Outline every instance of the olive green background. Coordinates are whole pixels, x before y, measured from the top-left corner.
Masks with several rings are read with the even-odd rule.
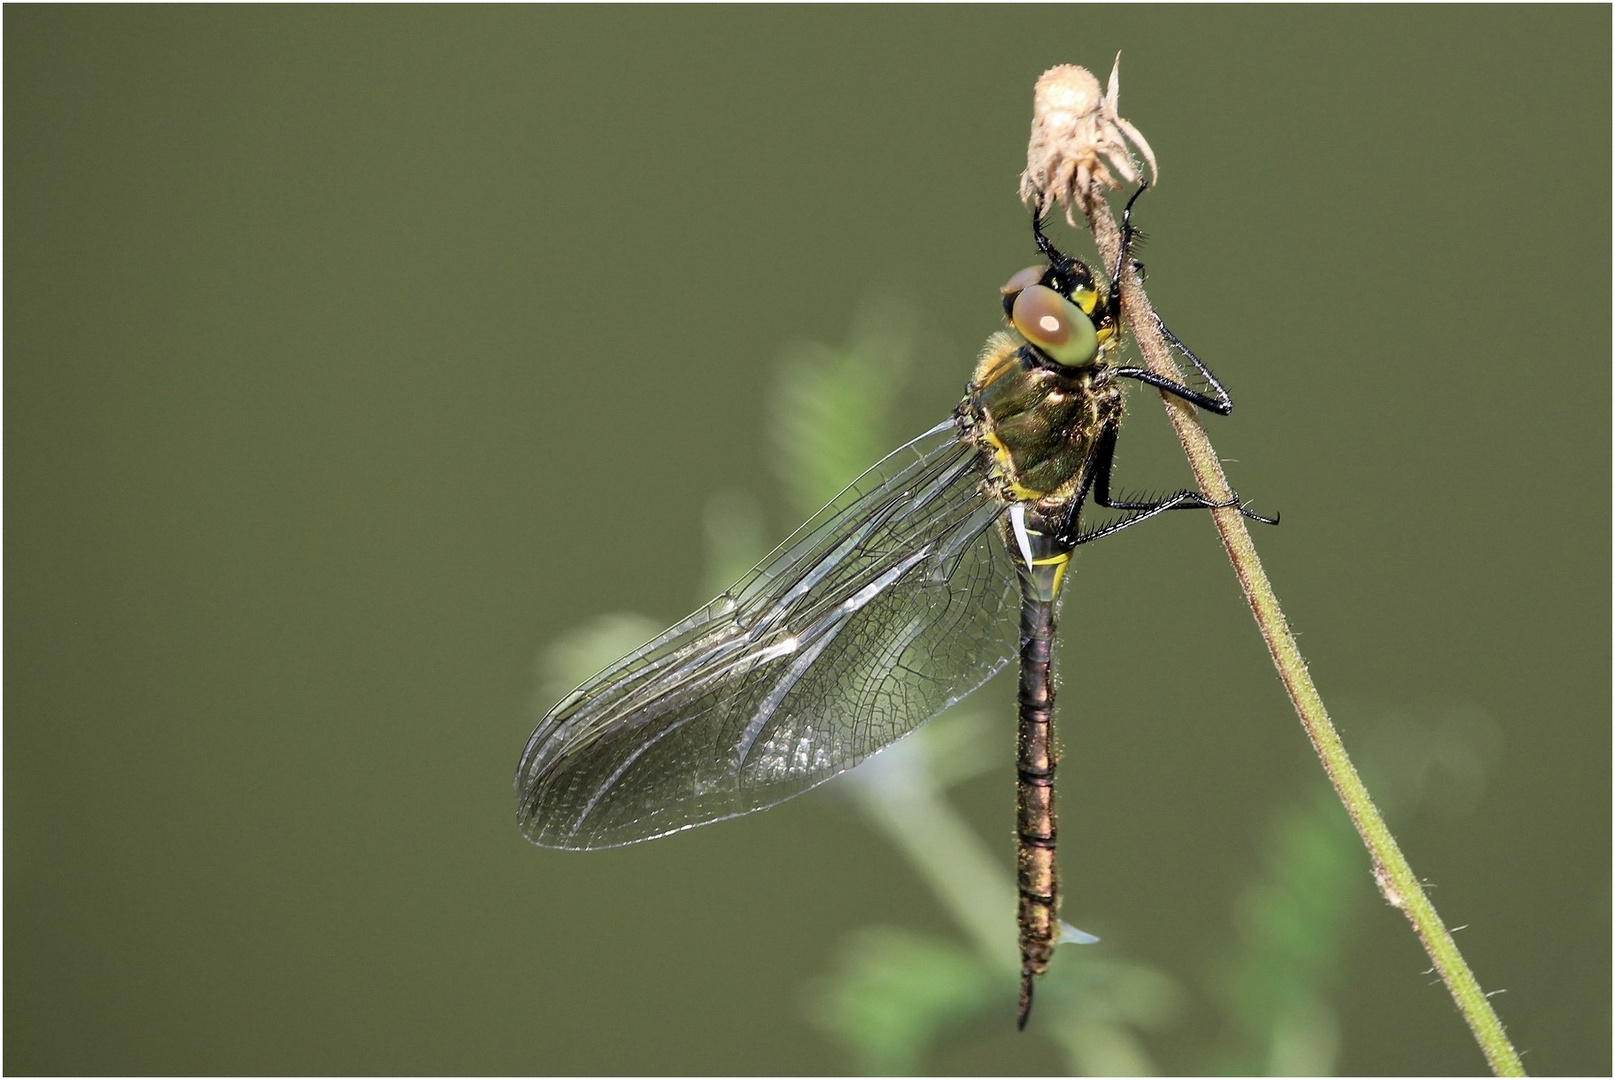
[[[1353,743],[1352,717],[1397,708],[1474,708],[1496,721],[1501,747],[1473,813],[1418,816],[1399,835],[1444,913],[1534,1072],[1610,1071],[1610,12],[1608,8],[1246,8],[7,8],[5,12],[5,1071],[10,1072],[814,1073],[847,1063],[802,1017],[801,994],[849,929],[871,923],[953,932],[922,886],[840,802],[823,796],[652,844],[584,856],[533,849],[515,831],[510,787],[542,646],[600,610],[636,609],[673,621],[698,602],[704,501],[718,489],[769,490],[765,409],[781,348],[800,338],[839,343],[868,295],[904,296],[926,316],[921,363],[899,421],[912,434],[947,414],[998,311],[997,284],[1033,258],[1016,192],[1035,76],[1061,61],[1105,71],[1124,50],[1122,107],[1161,157],[1161,184],[1139,206],[1156,305],[1231,387],[1239,408],[1211,432],[1241,492],[1285,520],[1256,538],[1320,686]],[[1184,514],[1093,548],[1074,577],[1063,632],[1063,848],[1070,918],[1189,984],[1218,945],[1273,809],[1318,775],[1206,519]],[[1484,1065],[1399,914],[1369,903],[1340,996],[1348,1073],[1472,1073]],[[1125,486],[1175,486],[1188,476],[1156,405],[1136,394],[1120,467]],[[1056,1069],[1048,1044],[1016,1035],[1005,1022],[943,1051],[934,1068],[995,1073]],[[1006,767],[959,792],[966,813],[1009,857],[1011,776]],[[1193,1015],[1175,1037],[1203,1040],[1211,1018]]]

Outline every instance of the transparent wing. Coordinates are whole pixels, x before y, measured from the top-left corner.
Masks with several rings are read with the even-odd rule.
[[[960,442],[950,421],[890,454],[799,530],[727,593],[576,690],[543,718],[525,748],[515,781],[519,823],[527,838],[544,846],[581,849],[621,845],[768,807],[820,784],[886,746],[982,684],[1013,656],[1013,621],[1003,617],[1019,603],[1015,572],[993,525],[1002,508],[981,494],[978,450]]]

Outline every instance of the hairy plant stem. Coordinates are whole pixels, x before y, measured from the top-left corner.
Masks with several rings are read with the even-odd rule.
[[[1406,915],[1472,1031],[1495,1076],[1525,1076],[1525,1070],[1500,1021],[1370,797],[1328,715],[1258,557],[1241,512],[1231,507],[1212,511],[1222,542],[1293,706],[1329,778],[1371,856],[1376,883],[1387,901]],[[1213,449],[1190,404],[1162,392],[1166,411],[1190,462],[1200,490],[1212,501],[1227,501],[1234,495]],[[1130,264],[1123,268],[1122,299],[1125,318],[1151,371],[1179,382],[1182,378],[1137,273]],[[1097,194],[1082,201],[1085,216],[1105,265],[1114,267],[1121,243],[1119,228],[1105,200]]]

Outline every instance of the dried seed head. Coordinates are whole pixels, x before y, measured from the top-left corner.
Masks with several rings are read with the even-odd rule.
[[[1083,208],[1112,188],[1120,186],[1109,170],[1113,168],[1129,184],[1140,182],[1139,166],[1128,145],[1130,141],[1149,166],[1152,184],[1159,175],[1154,155],[1142,134],[1118,114],[1119,53],[1104,95],[1096,78],[1085,69],[1074,65],[1060,65],[1045,72],[1036,83],[1027,168],[1021,177],[1020,194],[1024,203],[1046,206],[1052,198],[1065,208],[1068,222],[1074,225],[1073,207]]]

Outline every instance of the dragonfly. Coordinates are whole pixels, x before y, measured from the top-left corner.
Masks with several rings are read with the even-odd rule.
[[[1034,208],[1031,231],[1042,261],[1013,275],[1000,291],[1006,327],[989,337],[954,415],[882,459],[721,596],[574,690],[542,718],[524,748],[514,782],[519,828],[532,843],[553,849],[596,849],[631,844],[771,807],[821,784],[883,749],[979,687],[1014,659],[1019,659],[1016,826],[1020,979],[1017,1025],[1026,1026],[1035,986],[1062,935],[1056,853],[1053,650],[1061,588],[1076,549],[1170,510],[1237,507],[1245,517],[1271,524],[1234,498],[1218,502],[1190,489],[1151,499],[1121,499],[1112,490],[1115,448],[1123,414],[1123,379],[1145,384],[1216,414],[1228,415],[1233,401],[1207,365],[1160,324],[1163,339],[1194,367],[1204,390],[1116,360],[1124,335],[1120,284],[1137,238],[1131,216],[1142,185],[1123,209],[1119,256],[1105,281],[1043,233],[1044,207]],[[1098,525],[1083,520],[1089,504],[1115,512]]]

